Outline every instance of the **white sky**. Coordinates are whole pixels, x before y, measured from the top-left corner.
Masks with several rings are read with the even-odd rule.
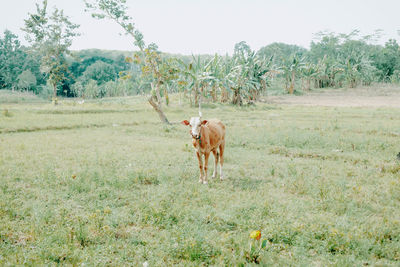
[[[375,29],[382,29],[384,33],[381,44],[390,38],[400,39],[396,31],[400,29],[400,0],[256,0],[127,0],[130,7],[129,13],[133,18],[138,29],[143,33],[146,43],[155,42],[159,47],[161,51],[173,53],[190,54],[197,54],[232,53],[234,44],[244,40],[250,45],[253,50],[274,42],[281,42],[308,47],[315,33],[324,30],[328,30],[340,33],[348,33],[354,29],[359,29],[363,35],[371,34]],[[102,21],[94,20],[89,14],[84,12],[84,5],[82,0],[48,0],[50,9],[54,6],[64,10],[65,14],[71,17],[72,21],[81,25],[79,30],[83,35],[74,40],[72,50],[91,48],[122,50],[135,50],[133,43],[129,37],[118,35],[123,31],[111,21]],[[19,35],[20,40],[24,40],[24,34],[20,29],[24,24],[24,20],[29,12],[35,12],[35,4],[42,0],[0,0],[1,5],[0,14],[0,35],[6,28]]]

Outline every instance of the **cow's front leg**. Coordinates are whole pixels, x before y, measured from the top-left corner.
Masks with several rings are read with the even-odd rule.
[[[199,183],[202,183],[203,181],[203,170],[202,155],[199,151],[196,151],[196,154],[198,159],[200,172],[199,179]]]
[[[203,178],[203,184],[207,184],[207,176],[208,164],[208,160],[210,153],[211,152],[207,152],[203,155],[205,155],[204,172],[205,174]]]

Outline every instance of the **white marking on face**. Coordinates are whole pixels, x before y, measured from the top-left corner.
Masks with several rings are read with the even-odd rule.
[[[192,127],[191,132],[193,136],[198,137],[200,133],[200,130],[201,122],[199,117],[192,117],[190,120],[190,126]]]

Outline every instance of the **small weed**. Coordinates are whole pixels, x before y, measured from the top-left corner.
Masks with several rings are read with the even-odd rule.
[[[136,173],[129,174],[129,178],[131,181],[132,182],[136,184],[147,185],[159,185],[160,183],[160,182],[156,176],[149,174],[148,174],[141,172],[134,172]]]
[[[4,115],[2,116],[8,117],[12,117],[13,115],[8,109],[4,109],[2,113]]]
[[[79,226],[75,234],[76,234],[76,238],[82,248],[83,248],[89,245],[90,241],[88,235],[87,227],[84,223],[80,222],[79,225]]]
[[[213,259],[217,256],[221,254],[221,251],[217,249],[208,243],[201,239],[189,240],[185,241],[172,250],[173,256],[178,259],[187,260],[194,262],[202,263],[208,265],[213,264],[214,260]]]

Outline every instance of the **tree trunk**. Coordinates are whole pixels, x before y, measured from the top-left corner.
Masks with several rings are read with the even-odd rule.
[[[351,88],[355,88],[357,84],[357,83],[355,79],[351,79],[350,86]]]
[[[157,104],[156,101],[155,97],[153,95],[148,98],[148,102],[151,104],[154,109],[158,114],[160,118],[160,119],[163,123],[170,124],[163,111],[162,110],[161,105]]]
[[[223,103],[228,101],[228,94],[227,90],[225,86],[223,86],[221,92],[221,102]]]
[[[292,71],[291,78],[291,83],[289,89],[289,94],[293,94],[294,93],[294,89],[295,75],[295,71]]]
[[[240,89],[234,89],[234,93],[232,99],[232,104],[236,105],[240,105],[240,106],[242,105],[242,101],[240,93]]]
[[[199,95],[197,87],[195,88],[194,89],[194,106],[198,106],[198,101]]]
[[[311,79],[307,79],[306,87],[307,91],[310,91],[311,85]]]
[[[315,79],[314,82],[314,88],[321,88],[320,85],[320,79]]]
[[[164,113],[162,109],[162,103],[160,93],[159,84],[157,83],[155,88],[153,88],[155,91],[155,95],[151,95],[148,99],[148,101],[154,109],[158,114],[162,123],[170,124]],[[151,86],[154,87],[152,82]]]
[[[58,104],[57,93],[57,89],[56,84],[53,84],[53,104],[56,105]]]
[[[267,92],[267,86],[265,80],[261,80],[261,82],[262,92],[265,93]]]
[[[190,107],[193,107],[193,98],[192,96],[193,92],[193,88],[189,95],[190,105]]]
[[[205,85],[201,86],[200,90],[199,103],[201,103],[203,99],[204,86]]]
[[[217,102],[217,91],[216,93],[217,89],[216,91],[216,85],[213,85],[211,93],[212,94],[212,98],[214,103]]]
[[[256,101],[258,100],[258,96],[259,94],[257,90],[258,89],[251,89],[250,91],[250,95],[249,100],[252,101]]]
[[[168,91],[165,85],[164,89],[164,93],[167,107],[168,105],[169,107],[169,98]]]

